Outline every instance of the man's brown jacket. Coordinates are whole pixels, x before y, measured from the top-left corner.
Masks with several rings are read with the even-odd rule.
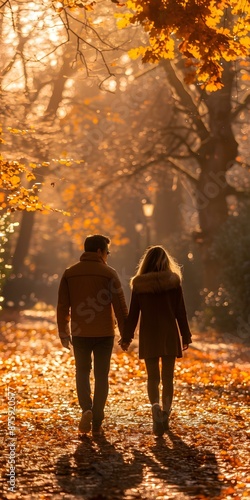
[[[128,313],[124,295],[119,278],[115,270],[106,264],[98,254],[94,252],[84,252],[80,258],[79,262],[65,270],[60,283],[58,296],[57,315],[57,321],[60,338],[64,338],[70,335],[74,336],[91,337],[114,336],[114,332],[116,320],[121,334],[122,334],[125,319]]]

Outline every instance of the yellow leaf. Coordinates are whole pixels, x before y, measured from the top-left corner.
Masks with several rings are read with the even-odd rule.
[[[125,15],[122,17],[121,18],[119,14],[119,19],[117,21],[117,26],[119,29],[123,29],[129,26],[130,24],[130,19],[129,15],[125,16]]]
[[[249,80],[250,80],[250,75],[248,74],[243,74],[242,76],[242,80],[246,81]]]
[[[129,0],[126,3],[127,8],[132,10],[136,10],[137,8],[139,11],[139,7],[135,4],[137,3]]]
[[[32,172],[28,172],[26,175],[27,180],[30,181],[35,179],[36,178],[34,174]]]
[[[146,50],[146,48],[142,47],[137,47],[139,48],[132,49],[128,51],[128,54],[131,59],[137,59],[140,55],[144,55]]]
[[[18,185],[20,182],[20,178],[17,176],[15,175],[11,177],[10,180],[11,184],[14,186]]]

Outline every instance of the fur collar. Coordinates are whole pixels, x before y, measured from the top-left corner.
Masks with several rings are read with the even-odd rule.
[[[135,276],[132,281],[132,288],[134,292],[139,293],[160,293],[168,290],[173,288],[177,288],[180,284],[180,279],[177,274],[170,271],[164,271],[160,272],[151,272],[146,274]]]

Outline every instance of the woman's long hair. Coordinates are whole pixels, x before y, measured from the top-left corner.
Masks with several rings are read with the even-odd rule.
[[[172,256],[166,251],[164,247],[159,245],[160,246],[152,246],[145,251],[139,262],[136,274],[136,276],[152,272],[170,271],[177,274],[181,281],[182,275],[181,268]]]

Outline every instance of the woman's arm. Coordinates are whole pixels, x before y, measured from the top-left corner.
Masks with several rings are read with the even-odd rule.
[[[178,296],[177,298],[177,302],[176,317],[182,338],[184,350],[187,349],[189,343],[192,343],[192,335],[189,326],[187,318],[186,310],[184,300],[183,294],[181,286],[177,289]]]
[[[121,344],[129,344],[134,336],[134,332],[138,322],[140,310],[139,300],[138,299],[138,295],[134,292],[132,292],[131,300],[129,309],[129,313],[127,319],[126,319],[124,328],[120,343]]]

